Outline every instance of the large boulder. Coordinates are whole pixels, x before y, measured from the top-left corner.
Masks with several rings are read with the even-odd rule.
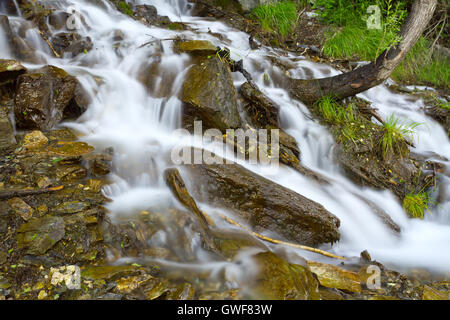
[[[182,99],[184,103],[184,119],[185,127],[189,127],[193,125],[193,120],[201,120],[204,128],[216,128],[224,132],[227,129],[240,127],[241,123],[237,105],[237,94],[233,82],[231,72],[226,62],[215,56],[203,60],[191,67],[186,76],[182,92]]]
[[[189,188],[193,195],[201,201],[231,210],[238,214],[242,220],[257,232],[265,232],[269,231],[279,235],[292,242],[313,246],[323,243],[333,243],[338,241],[340,236],[338,229],[340,224],[339,219],[329,212],[321,205],[295,192],[258,175],[237,164],[217,165],[191,165],[184,167],[191,178],[185,181],[191,181]]]
[[[17,90],[15,98],[15,110],[14,110],[17,126],[21,128],[48,130],[52,128],[62,120],[64,110],[72,99],[77,85],[77,79],[61,69],[53,66],[47,66],[34,72],[21,75],[18,79]]]

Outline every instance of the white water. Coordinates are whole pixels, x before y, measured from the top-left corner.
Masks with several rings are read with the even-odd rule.
[[[63,11],[70,4],[78,6],[86,22],[78,32],[92,38],[94,50],[73,58],[66,56],[62,59],[54,58],[45,43],[30,29],[26,38],[32,43],[43,62],[61,67],[77,77],[92,96],[93,102],[77,122],[65,124],[83,133],[83,139],[98,148],[113,147],[115,151],[113,184],[105,189],[105,194],[114,200],[109,206],[113,218],[136,215],[141,210],[154,210],[176,206],[176,202],[162,179],[162,173],[165,168],[173,166],[170,162],[170,150],[179,141],[171,133],[181,125],[181,103],[176,96],[182,85],[185,73],[190,65],[189,56],[174,54],[171,40],[140,47],[144,43],[156,39],[169,39],[179,35],[189,39],[207,39],[219,46],[230,48],[234,60],[244,59],[244,65],[260,88],[279,105],[282,127],[298,141],[302,155],[302,163],[333,181],[331,185],[323,186],[309,180],[290,168],[282,167],[276,175],[269,175],[260,167],[242,163],[246,167],[321,204],[341,220],[341,241],[332,247],[324,246],[327,250],[352,258],[367,248],[373,259],[404,269],[421,267],[436,271],[450,272],[450,178],[444,177],[441,187],[447,190],[446,202],[432,209],[423,221],[408,219],[397,199],[388,191],[379,191],[355,185],[343,175],[331,158],[332,137],[324,127],[312,120],[306,107],[289,97],[285,90],[276,86],[277,80],[268,85],[264,84],[263,77],[265,72],[273,79],[280,78],[284,72],[270,62],[267,55],[277,55],[273,50],[263,47],[253,52],[249,47],[248,35],[220,23],[190,16],[186,0],[136,0],[135,4],[151,4],[157,8],[160,15],[167,15],[173,21],[188,22],[197,32],[178,32],[146,26],[120,13],[105,2],[102,7],[91,4],[86,0],[70,0],[56,2]],[[419,153],[433,152],[450,159],[450,143],[442,127],[422,112],[423,100],[407,101],[408,96],[391,93],[385,86],[381,85],[360,95],[373,103],[383,117],[393,114],[403,119],[421,123],[415,144]],[[292,77],[323,77],[339,73],[328,66],[316,64],[293,56],[284,58],[297,66],[290,71]],[[386,211],[402,229],[401,237],[395,237],[359,197],[370,200]],[[158,76],[153,78],[154,85],[151,92],[138,80],[150,63],[159,59]],[[228,266],[236,276],[237,264],[213,262],[206,264],[208,257],[200,254],[198,258],[204,267],[214,269]],[[0,57],[11,57],[4,36],[0,34]],[[317,260],[324,258],[307,252],[285,248],[290,253]],[[125,36],[118,48],[114,48],[113,36],[116,30],[120,30]],[[25,22],[19,17],[10,17],[12,27],[17,28]],[[168,99],[157,98],[160,89],[170,93]],[[245,81],[241,75],[234,74],[236,87]],[[207,31],[223,35],[227,40],[221,41]],[[213,216],[216,210],[201,204]]]

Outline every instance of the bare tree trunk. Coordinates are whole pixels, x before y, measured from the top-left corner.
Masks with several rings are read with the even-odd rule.
[[[300,79],[291,79],[289,91],[293,97],[307,104],[313,103],[322,97],[328,95],[333,95],[339,98],[343,98],[355,95],[371,88],[385,81],[402,61],[417,41],[425,29],[432,17],[437,4],[437,0],[415,0],[408,18],[404,24],[399,34],[401,41],[382,53],[374,62],[346,73],[331,77],[319,79],[306,80]]]

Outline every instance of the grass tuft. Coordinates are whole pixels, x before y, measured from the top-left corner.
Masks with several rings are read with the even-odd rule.
[[[423,219],[425,211],[429,211],[428,204],[430,200],[430,195],[426,192],[422,191],[418,193],[410,193],[406,195],[403,201],[403,208],[411,217],[416,218]]]
[[[447,88],[450,87],[450,60],[448,57],[436,52],[430,56],[430,41],[422,37],[421,37],[409,53],[405,59],[392,75],[393,79],[399,82],[403,82],[409,84],[414,84],[435,85],[439,87]]]
[[[280,2],[274,3],[259,6],[252,10],[252,15],[258,19],[261,24],[262,28],[268,31],[274,32],[278,32],[281,36],[285,36],[289,34],[292,30],[294,26],[297,21],[297,7],[295,3],[290,1],[284,1]]]
[[[383,157],[390,155],[398,154],[401,157],[405,156],[408,152],[408,148],[405,140],[411,141],[413,136],[415,132],[415,128],[421,124],[415,122],[408,124],[400,124],[398,119],[392,116],[385,120],[383,127],[383,135],[380,142]]]

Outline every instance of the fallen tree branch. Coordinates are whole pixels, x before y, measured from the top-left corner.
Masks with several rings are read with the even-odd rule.
[[[250,233],[256,237],[262,240],[273,243],[285,245],[312,252],[316,253],[332,258],[344,260],[347,260],[347,258],[330,253],[319,249],[293,243],[283,241],[270,238],[262,235],[258,233],[252,231],[243,226],[237,222],[226,216],[222,214],[221,213],[221,218],[222,218],[229,223],[242,229]]]
[[[16,197],[24,197],[26,196],[37,195],[61,190],[65,187],[61,185],[56,187],[42,189],[34,190],[14,190],[10,191],[0,192],[0,200],[5,200]]]
[[[435,11],[437,0],[415,0],[408,18],[404,24],[399,34],[400,41],[392,45],[380,55],[375,61],[354,70],[334,76],[325,78],[307,80],[305,79],[289,79],[290,83],[289,91],[292,97],[308,105],[312,104],[319,100],[321,97],[331,95],[339,99],[341,99],[358,94],[380,84],[384,81],[389,78],[392,73],[401,63],[420,37],[428,24]]]

